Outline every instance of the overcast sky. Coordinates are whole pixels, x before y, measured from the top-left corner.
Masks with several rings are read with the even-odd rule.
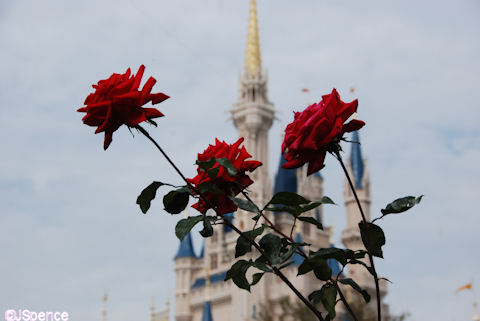
[[[135,202],[137,194],[153,180],[181,183],[148,141],[122,128],[115,133],[109,151],[103,151],[103,135],[93,135],[94,129],[81,124],[82,114],[75,111],[91,91],[91,83],[145,63],[147,76],[153,75],[158,80],[153,92],[162,91],[173,97],[157,107],[167,116],[158,120],[159,127],[148,129],[187,175],[193,176],[195,156],[217,137],[232,142],[238,137],[228,113],[237,98],[238,71],[243,67],[248,15],[248,0],[157,1],[149,0],[26,1],[1,0],[0,7],[0,133],[1,140],[0,175],[0,316],[8,308],[36,311],[67,311],[75,321],[100,320],[103,291],[109,291],[108,321],[148,321],[151,296],[159,307],[174,291],[173,257],[179,244],[173,233],[177,218],[163,212],[161,201],[154,203],[148,215],[142,215]],[[372,179],[372,217],[388,202],[400,196],[426,194],[420,206],[405,214],[386,218],[381,224],[387,235],[384,261],[378,262],[378,272],[392,280],[386,300],[394,313],[410,312],[413,320],[472,320],[472,292],[453,293],[457,287],[474,280],[480,289],[478,193],[480,189],[480,137],[478,96],[480,84],[480,2],[476,0],[437,1],[258,0],[259,22],[263,67],[269,71],[269,98],[275,105],[279,119],[270,130],[270,173],[273,178],[279,158],[281,130],[292,120],[292,110],[300,110],[336,87],[344,100],[359,99],[359,118],[368,123],[360,133],[363,153],[367,157]],[[323,192],[341,205],[344,180],[339,166],[328,156]],[[325,208],[325,225],[334,224],[337,245],[346,222],[343,206]],[[310,88],[308,96],[300,91],[302,87]]]

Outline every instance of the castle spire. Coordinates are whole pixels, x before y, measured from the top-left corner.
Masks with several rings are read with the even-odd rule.
[[[187,258],[185,257],[192,258],[196,258],[195,252],[193,247],[193,243],[192,239],[191,232],[189,232],[180,243],[176,256],[174,258],[175,260],[179,258]],[[189,214],[188,213],[188,206],[185,210],[184,214],[185,218],[188,218]]]
[[[108,299],[108,295],[106,291],[102,300],[103,304],[102,319],[102,321],[106,321],[106,317],[107,313],[106,308],[106,304]]]
[[[272,124],[275,117],[275,111],[272,103],[268,100],[267,89],[267,77],[261,71],[261,66],[260,49],[257,16],[256,0],[250,0],[250,9],[245,62],[245,71],[239,75],[239,94],[237,102],[232,110],[232,118],[240,136],[245,138],[244,145],[248,153],[255,159],[264,164],[254,172],[251,177],[256,182],[250,187],[251,193],[251,197],[257,202],[262,203],[269,199],[271,192],[271,184],[268,172],[268,132]]]
[[[252,75],[261,75],[261,63],[260,48],[258,28],[258,24],[256,4],[256,0],[251,0],[250,5],[249,22],[248,29],[247,42],[245,62],[245,73]]]
[[[351,157],[350,157],[352,172],[353,172],[354,184],[356,189],[363,189],[362,182],[364,170],[364,166],[361,149],[360,144],[360,140],[358,131],[354,131],[351,138],[352,142]]]

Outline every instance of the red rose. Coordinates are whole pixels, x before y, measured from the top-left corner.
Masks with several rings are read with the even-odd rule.
[[[192,179],[187,179],[191,184],[197,188],[202,184],[207,183],[211,183],[216,186],[217,190],[215,191],[210,190],[202,194],[210,203],[217,207],[219,215],[237,211],[237,206],[227,197],[236,195],[254,182],[246,175],[246,171],[251,172],[261,165],[261,161],[251,160],[246,161],[246,159],[251,157],[244,147],[238,148],[244,139],[240,138],[232,145],[222,142],[216,139],[215,145],[211,145],[202,153],[198,155],[198,162],[206,162],[213,158],[217,159],[224,158],[228,159],[237,172],[233,175],[228,173],[226,169],[216,161],[212,166],[205,168],[199,166],[197,170],[197,175]],[[200,197],[198,202],[192,206],[203,214],[211,207],[203,201]],[[219,172],[215,174],[217,168]]]
[[[324,167],[324,159],[327,151],[331,152],[333,147],[332,143],[335,144],[341,139],[344,133],[354,131],[359,129],[366,124],[362,121],[354,119],[346,124],[343,123],[356,111],[358,104],[357,100],[347,103],[342,102],[337,91],[334,88],[331,94],[322,96],[322,101],[309,106],[302,112],[294,112],[294,121],[287,126],[285,130],[285,137],[282,146],[282,154],[286,151],[285,158],[287,161],[282,167],[286,169],[292,169],[300,167],[309,162],[307,176],[318,171]]]
[[[150,77],[143,87],[141,91],[138,90],[145,68],[142,64],[134,77],[131,73],[130,67],[124,74],[113,74],[107,79],[99,81],[97,85],[91,85],[96,89],[94,93],[89,94],[84,103],[86,106],[78,109],[79,112],[87,112],[82,121],[89,126],[97,126],[95,133],[105,132],[104,148],[106,151],[112,140],[113,132],[117,130],[122,124],[133,127],[144,121],[163,116],[161,112],[154,108],[142,108],[143,105],[151,101],[153,104],[157,104],[169,98],[170,97],[162,93],[150,93],[156,81],[153,77]]]

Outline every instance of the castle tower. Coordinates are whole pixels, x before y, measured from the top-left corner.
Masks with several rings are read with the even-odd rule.
[[[193,247],[191,234],[189,232],[180,244],[178,251],[174,259],[175,265],[176,284],[175,297],[175,317],[176,321],[192,321],[192,313],[190,305],[190,289],[192,281],[196,257]]]
[[[256,321],[263,309],[267,309],[275,315],[273,320],[278,320],[280,316],[284,316],[283,303],[285,299],[298,300],[292,291],[275,275],[268,273],[252,288],[250,293],[237,287],[231,280],[224,282],[226,274],[234,262],[236,240],[238,235],[227,226],[222,224],[215,224],[213,236],[205,239],[199,257],[195,256],[190,234],[183,240],[175,258],[176,288],[175,297],[175,321],[209,321],[213,320]],[[245,66],[239,78],[238,99],[231,111],[234,124],[240,136],[245,138],[244,146],[254,159],[261,161],[263,165],[250,175],[254,182],[248,189],[250,197],[260,206],[264,205],[273,193],[285,191],[298,193],[313,201],[322,199],[323,193],[323,179],[319,172],[306,177],[306,167],[295,170],[283,170],[284,157],[280,155],[280,161],[273,191],[268,172],[268,133],[275,116],[275,111],[267,96],[267,76],[262,70],[257,18],[256,1],[250,0],[250,5]],[[289,213],[266,213],[285,234],[296,233],[291,236],[298,241],[313,244],[309,249],[315,250],[330,246],[329,237],[331,233],[329,229],[321,230],[312,225],[297,220],[295,230],[291,230],[295,219]],[[283,270],[287,278],[305,295],[319,289],[323,283],[310,273],[297,277],[297,268],[304,258],[297,254],[292,258],[293,264]],[[344,243],[355,248],[361,247],[361,240],[358,231],[358,214],[355,210],[353,195],[346,190],[345,193],[349,223],[343,236]],[[355,172],[356,181],[360,182],[363,193],[361,198],[368,213],[370,201],[368,175],[365,163],[361,156],[360,145],[352,156],[355,161],[349,161],[349,170]],[[249,230],[253,227],[252,214],[241,210],[223,216],[233,222],[241,230]],[[313,217],[323,224],[322,206],[301,215]],[[340,269],[338,262],[332,259],[328,262],[334,272],[338,273]],[[243,259],[256,259],[258,254],[255,250],[241,258]],[[252,269],[247,277],[251,280]]]
[[[245,141],[244,146],[253,158],[262,162],[263,166],[259,167],[251,176],[255,183],[250,187],[252,199],[262,204],[270,196],[271,190],[271,185],[268,172],[269,165],[268,158],[268,132],[274,119],[275,113],[272,103],[268,100],[267,93],[267,78],[265,74],[262,70],[259,39],[256,4],[256,0],[250,0],[250,8],[245,63],[245,68],[243,72],[239,77],[238,100],[231,111],[234,124],[238,131],[240,137],[244,137]]]
[[[347,170],[351,179],[367,220],[370,220],[370,207],[371,201],[369,172],[366,159],[362,157],[361,145],[358,131],[354,131],[351,138],[352,143],[351,152],[346,164]],[[365,249],[362,242],[358,224],[362,219],[361,214],[358,208],[355,198],[348,182],[349,181],[345,181],[344,198],[346,208],[347,224],[346,228],[342,233],[342,241],[346,248],[354,250]],[[371,295],[372,299],[368,305],[374,309],[376,305],[375,301],[375,284],[373,278],[365,268],[358,264],[348,266],[348,277],[352,278],[364,289]],[[380,293],[382,298],[386,295],[387,291],[386,282],[380,281]],[[382,303],[383,319],[388,316],[388,305]],[[366,257],[364,260],[369,265],[368,259]]]
[[[363,209],[368,221],[370,218],[370,205],[371,201],[370,194],[370,181],[366,161],[362,157],[359,135],[358,130],[352,133],[352,144],[350,156],[347,160],[346,164],[347,170],[350,176]],[[358,224],[362,219],[361,215],[356,202],[355,198],[347,181],[346,180],[344,191],[344,199],[346,208],[347,224],[346,228],[342,233],[342,241],[345,247],[355,250],[364,249],[359,230]],[[349,268],[349,273],[361,286],[365,287],[366,285],[374,291],[375,288],[370,276],[363,266],[351,265]],[[375,292],[369,291],[372,295]]]

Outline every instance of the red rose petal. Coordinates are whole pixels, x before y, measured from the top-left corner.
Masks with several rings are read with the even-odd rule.
[[[347,104],[340,100],[340,96],[335,87],[330,94],[323,95],[321,101],[315,104],[309,106],[302,112],[294,112],[294,121],[286,126],[284,139],[281,148],[287,162],[281,166],[286,169],[292,169],[300,167],[308,163],[307,175],[309,175],[323,168],[326,152],[331,151],[332,143],[341,138],[344,133],[360,129],[365,124],[363,121],[353,120],[346,124],[343,123],[356,111],[358,104],[357,99]]]

